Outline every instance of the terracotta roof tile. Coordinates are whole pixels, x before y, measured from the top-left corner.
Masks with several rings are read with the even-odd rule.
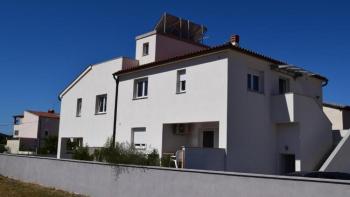
[[[177,61],[183,60],[194,57],[215,52],[226,50],[228,49],[240,52],[241,53],[248,55],[271,62],[272,64],[281,65],[287,65],[287,63],[267,56],[261,54],[241,47],[235,46],[234,46],[230,43],[225,43],[227,44],[220,45],[206,49],[201,50],[183,55],[179,56],[172,57],[168,59],[158,61],[138,66],[131,67],[124,69],[121,70],[113,74],[115,75],[119,75],[136,71],[147,69],[154,67],[160,66],[164,64],[171,63]],[[312,76],[313,77],[326,81],[328,81],[329,80],[325,77],[318,74],[309,72]],[[298,68],[302,70],[304,69]]]
[[[55,113],[45,112],[33,111],[29,110],[31,111],[26,111],[28,112],[36,115],[41,117],[52,118],[59,119],[60,117],[60,115]]]

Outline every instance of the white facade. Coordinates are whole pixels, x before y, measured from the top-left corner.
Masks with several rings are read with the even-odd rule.
[[[161,155],[173,154],[180,150],[187,150],[193,159],[187,157],[183,161],[192,162],[190,166],[198,166],[204,164],[203,169],[213,169],[208,163],[212,162],[216,169],[231,171],[278,174],[293,171],[311,171],[317,169],[332,146],[331,123],[325,115],[322,109],[323,92],[322,87],[326,79],[306,72],[297,73],[271,66],[280,62],[229,44],[213,48],[209,48],[201,44],[188,42],[155,32],[150,32],[136,38],[136,61],[129,60],[129,65],[125,65],[122,58],[92,66],[70,85],[62,94],[60,140],[64,138],[82,138],[84,145],[91,147],[101,147],[112,134],[114,125],[116,128],[116,142],[130,143],[143,150],[157,149]],[[102,115],[95,115],[96,95],[107,94],[107,112]],[[112,76],[114,72],[119,81],[117,109],[114,117],[116,84]],[[81,116],[76,118],[77,101],[80,97],[82,101]],[[200,160],[209,155],[216,155],[217,161]],[[116,117],[116,125],[112,123]]]
[[[14,116],[13,139],[7,141],[7,147],[9,147],[11,153],[30,154],[36,152],[43,144],[46,138],[52,136],[58,136],[59,126],[59,115],[54,113],[53,111],[49,112],[24,111],[23,115]]]
[[[216,147],[227,150],[226,170],[233,171],[267,173],[280,173],[281,168],[280,156],[292,154],[296,157],[295,164],[297,170],[314,170],[332,145],[331,124],[322,111],[320,104],[322,100],[322,80],[311,77],[300,77],[296,79],[270,69],[270,62],[232,51],[223,51],[165,65],[143,71],[139,71],[120,75],[117,123],[117,142],[132,142],[132,128],[145,128],[146,132],[144,140],[149,148],[157,148],[161,154],[169,152],[162,150],[164,146],[169,147],[168,143],[178,143],[178,150],[183,146],[202,147],[201,143],[191,143],[194,141],[201,142],[202,131],[208,128],[216,130],[214,139],[218,138]],[[164,131],[168,130],[165,125],[177,123],[201,123],[198,128],[191,127],[192,129],[186,140],[181,141],[179,136],[170,136]],[[148,98],[138,99],[133,98],[134,79],[148,77]],[[247,89],[247,74],[253,72],[262,73],[262,92],[252,92]],[[186,69],[186,93],[176,94],[176,78],[177,70]],[[278,96],[278,78],[289,78],[289,88],[291,93]],[[218,126],[206,126],[205,122],[217,122]],[[283,116],[287,116],[287,120],[277,120]],[[167,137],[173,139],[164,143]]]
[[[62,138],[83,138],[83,144],[92,147],[101,147],[105,144],[108,137],[112,137],[113,131],[113,126],[116,83],[112,75],[115,72],[122,69],[122,66],[129,66],[136,62],[125,58],[122,57],[115,59],[91,66],[90,66],[71,84],[60,94],[61,102],[61,116],[59,137],[58,150],[58,156],[60,157],[61,152]],[[105,113],[96,113],[96,101],[98,95],[107,95],[107,100]],[[77,116],[77,103],[78,99],[81,99],[81,111],[80,116]]]
[[[349,106],[345,106],[333,104],[324,103],[323,105],[323,109],[325,113],[332,123],[332,129],[335,130],[346,130],[350,129],[350,108]]]

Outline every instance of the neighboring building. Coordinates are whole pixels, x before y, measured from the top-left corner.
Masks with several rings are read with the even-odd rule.
[[[15,115],[14,118],[13,139],[7,141],[7,145],[10,153],[21,154],[33,154],[37,152],[44,144],[44,140],[50,136],[58,136],[59,124],[59,114],[56,114],[52,109],[47,112],[32,111],[26,110],[28,111],[24,111],[23,115]]]
[[[121,58],[89,67],[61,94],[61,123],[60,127],[58,157],[66,157],[68,141],[92,147],[102,147],[108,137],[115,135],[115,141],[133,143],[135,147],[145,151],[156,148],[162,156],[181,152],[183,167],[190,168],[277,174],[295,171],[311,171],[319,168],[332,147],[332,139],[331,124],[322,110],[323,94],[322,87],[327,84],[327,79],[322,76],[240,47],[238,36],[232,36],[231,42],[215,47],[204,46],[201,42],[207,28],[189,21],[165,14],[152,32],[136,37],[136,60],[126,60]]]
[[[323,109],[325,113],[332,123],[332,129],[335,130],[346,130],[350,129],[350,106],[335,104],[328,103],[324,103],[323,105]]]

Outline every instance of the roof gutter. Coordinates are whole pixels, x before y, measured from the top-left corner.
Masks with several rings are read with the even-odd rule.
[[[117,113],[118,97],[119,81],[119,77],[117,75],[113,74],[113,77],[116,83],[115,95],[115,99],[114,116],[113,127],[112,142],[111,147],[115,147],[116,130],[117,117]]]

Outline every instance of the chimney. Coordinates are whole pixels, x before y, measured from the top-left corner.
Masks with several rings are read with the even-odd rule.
[[[50,110],[49,108],[48,113],[50,113],[54,114],[55,112],[55,110],[51,109]]]
[[[234,46],[239,46],[239,42],[240,38],[239,35],[232,35],[230,39],[231,44]]]

